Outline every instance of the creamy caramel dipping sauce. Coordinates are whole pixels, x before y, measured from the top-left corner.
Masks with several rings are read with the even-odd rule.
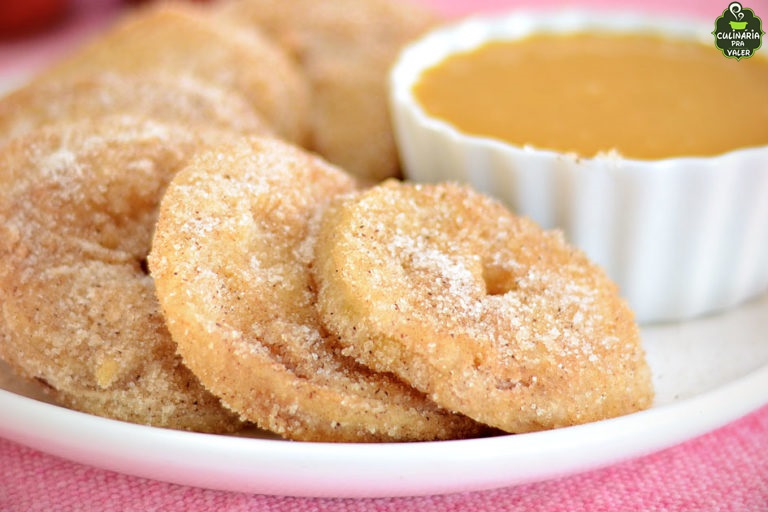
[[[712,45],[640,35],[576,34],[572,35],[542,35],[515,41],[489,43],[471,52],[452,56],[423,73],[413,90],[417,100],[430,115],[447,121],[462,132],[505,140],[514,144],[574,153],[584,156],[615,150],[627,158],[652,159],[686,156],[710,156],[745,147],[768,145],[768,60],[758,52],[754,57],[738,61],[726,58]]]

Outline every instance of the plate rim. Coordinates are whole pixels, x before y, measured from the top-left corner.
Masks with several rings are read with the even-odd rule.
[[[628,415],[587,424],[540,432],[475,439],[410,443],[316,443],[189,432],[138,425],[75,411],[0,388],[0,410],[13,411],[12,420],[0,421],[0,436],[37,450],[89,466],[158,481],[215,490],[301,497],[369,498],[432,495],[484,490],[525,484],[581,473],[657,452],[703,435],[768,405],[768,362],[756,369],[715,388],[693,396]],[[431,473],[424,478],[426,468]]]

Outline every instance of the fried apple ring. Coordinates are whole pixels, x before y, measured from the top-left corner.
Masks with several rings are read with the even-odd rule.
[[[97,75],[106,72],[134,77],[140,80],[149,75],[164,73],[180,79],[190,77],[199,83],[208,83],[241,96],[256,110],[279,136],[295,142],[304,142],[307,135],[307,126],[309,93],[306,81],[290,58],[286,56],[283,50],[256,31],[244,29],[221,20],[213,20],[207,10],[179,3],[155,5],[140,8],[89,44],[54,65],[36,79],[44,81],[62,81],[68,78]]]
[[[568,246],[558,232],[545,232],[530,221],[513,215],[497,202],[459,185],[416,185],[388,182],[352,197],[335,201],[322,218],[316,248],[318,301],[324,323],[337,337],[347,353],[377,371],[392,371],[441,405],[508,432],[519,433],[585,423],[648,408],[652,400],[650,374],[631,311],[619,296],[615,285],[581,252]]]
[[[311,221],[335,195],[352,190],[354,183],[348,175],[303,151],[277,140],[248,138],[198,155],[171,183],[163,200],[149,263],[167,323],[186,365],[227,405],[255,424],[293,440],[352,442],[439,439],[467,436],[478,432],[478,426],[469,419],[443,411],[419,393],[388,374],[377,374],[341,355],[320,326],[315,305],[316,297],[310,275],[312,260]]]
[[[329,161],[367,181],[379,181],[385,178],[399,175],[400,167],[390,121],[387,98],[387,74],[398,53],[404,45],[438,22],[437,14],[412,2],[385,0],[235,0],[215,6],[221,19],[251,26],[269,35],[291,55],[305,73],[311,88],[310,132],[311,138],[308,146]]]
[[[165,326],[145,264],[160,198],[169,179],[203,142],[202,136],[184,127],[120,117],[55,125],[30,132],[0,147],[0,181],[4,189],[0,197],[0,328],[2,332],[0,354],[18,373],[46,385],[60,402],[73,409],[130,422],[197,431],[228,432],[240,427],[240,421],[207,392],[175,353],[175,346]],[[229,132],[207,134],[209,139],[230,137]]]
[[[61,81],[34,81],[0,99],[0,144],[19,135],[48,124],[80,120],[117,114],[127,114],[186,125],[226,129],[245,134],[267,134],[272,133],[256,110],[239,95],[212,85],[202,83],[192,77],[177,77],[164,74],[147,74],[141,77],[123,76],[107,72],[85,77],[76,77]]]

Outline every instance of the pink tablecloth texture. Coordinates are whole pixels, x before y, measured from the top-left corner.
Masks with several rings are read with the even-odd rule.
[[[487,491],[425,497],[380,499],[317,499],[239,494],[200,489],[153,481],[101,470],[60,459],[5,440],[0,440],[0,510],[4,512],[94,511],[107,512],[157,511],[220,512],[239,511],[302,512],[316,511],[375,512],[483,512],[518,511],[607,512],[636,511],[661,512],[717,511],[748,512],[768,510],[768,406],[723,428],[665,451],[591,472],[544,482]]]
[[[122,511],[278,511],[297,512],[334,510],[351,511],[591,511],[768,511],[768,406],[716,431],[664,451],[602,469],[549,481],[494,490],[439,496],[384,499],[316,499],[238,494],[186,487],[119,474],[67,461],[0,438],[0,511]],[[80,8],[79,18],[33,40],[0,42],[0,75],[32,71],[97,29],[120,7],[117,1],[80,0],[74,3]],[[692,16],[713,21],[728,5],[728,0],[651,0],[620,3],[603,0],[516,0],[418,0],[438,7],[448,14],[458,16],[480,11],[498,11],[516,7],[550,9],[562,6],[620,9],[625,8],[674,16]],[[754,0],[755,6],[743,1],[745,6],[768,12],[766,0]]]

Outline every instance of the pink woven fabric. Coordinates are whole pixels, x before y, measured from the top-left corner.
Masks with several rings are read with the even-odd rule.
[[[0,510],[7,512],[91,511],[112,512],[185,510],[189,512],[260,511],[302,512],[317,511],[477,512],[520,511],[616,512],[625,511],[716,511],[751,512],[768,510],[768,406],[719,430],[665,451],[604,469],[551,481],[489,491],[427,497],[384,499],[308,499],[219,492],[152,481],[100,470],[59,459],[5,440],[0,440]]]
[[[386,499],[308,499],[272,496],[259,496],[212,491],[152,481],[93,468],[54,457],[0,438],[0,512],[69,511],[115,512],[182,510],[191,512],[228,511],[274,511],[297,512],[340,510],[348,512],[361,511],[431,512],[436,511],[565,511],[571,512],[634,511],[768,511],[768,406],[721,429],[668,450],[599,470],[550,481],[489,491],[429,497]],[[452,15],[522,6],[541,8],[562,5],[618,8],[627,7],[670,15],[692,15],[714,20],[727,6],[729,0],[636,0],[619,4],[603,0],[414,0],[433,5]],[[56,54],[62,50],[51,43],[46,46],[38,44],[25,54],[23,48],[0,47],[0,73],[34,65],[44,60],[45,48]],[[34,63],[22,62],[13,55],[27,55]],[[755,7],[768,6],[764,0],[754,0]],[[64,31],[66,40],[72,40],[72,31]]]

